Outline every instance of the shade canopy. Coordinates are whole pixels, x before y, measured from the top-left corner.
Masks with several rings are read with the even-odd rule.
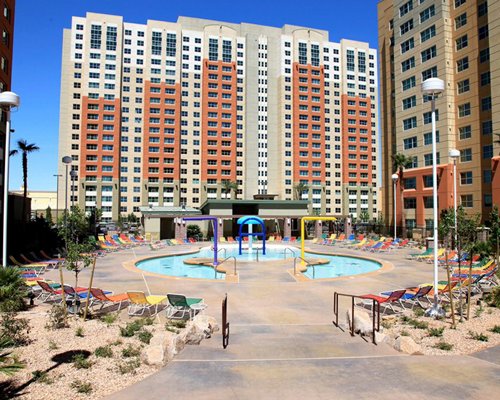
[[[264,222],[262,218],[255,216],[242,216],[244,217],[240,217],[237,221],[238,224],[259,225],[264,225]]]

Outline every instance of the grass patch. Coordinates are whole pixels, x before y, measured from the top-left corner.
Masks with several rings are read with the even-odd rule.
[[[453,347],[453,345],[444,341],[441,341],[437,343],[436,344],[434,347],[440,350],[447,351],[451,351]]]
[[[417,320],[407,316],[402,316],[401,318],[401,322],[405,323],[415,328],[416,329],[427,329],[428,327],[428,322],[422,321]]]
[[[109,344],[112,346],[118,346],[124,343],[123,342],[121,339],[118,339],[113,342]]]
[[[488,342],[489,338],[488,336],[482,333],[478,333],[471,331],[469,331],[470,338],[475,340],[484,342]]]
[[[182,320],[171,320],[167,322],[168,324],[177,328],[182,329],[186,327],[186,321]]]
[[[489,332],[500,334],[500,325],[496,325],[488,331],[491,331]]]
[[[429,328],[428,333],[430,337],[442,337],[445,328],[443,327],[439,327],[441,328]]]
[[[172,326],[167,323],[165,327],[166,330],[175,334],[179,334],[180,332],[180,330],[179,329]]]
[[[36,370],[32,372],[32,379],[36,381],[37,382],[49,385],[55,382],[54,381],[54,380],[48,376],[48,374],[46,371]]]
[[[110,314],[106,314],[100,317],[100,321],[104,322],[105,323],[109,326],[113,324],[118,318],[118,313],[108,313]]]
[[[139,358],[135,358],[126,362],[123,362],[118,365],[118,369],[121,374],[127,374],[129,373],[134,374],[136,369],[140,367],[141,363],[140,359]]]
[[[85,355],[81,354],[77,354],[73,356],[72,361],[75,368],[80,369],[90,369],[93,364]]]
[[[421,308],[416,308],[414,311],[415,318],[416,317],[420,317],[424,316],[425,311]]]
[[[96,349],[94,353],[97,357],[108,358],[112,357],[113,356],[113,352],[110,345],[106,345],[108,346],[101,346],[97,348]]]
[[[84,382],[80,380],[77,379],[71,383],[71,387],[76,390],[77,393],[88,394],[92,392],[92,386],[90,382]]]
[[[141,347],[135,347],[129,344],[126,348],[122,349],[122,356],[126,358],[131,357],[136,357],[140,356],[141,352]]]
[[[384,329],[388,329],[392,327],[393,325],[393,323],[387,320],[383,320],[381,321],[381,325]]]
[[[141,330],[137,335],[140,341],[146,344],[149,344],[153,335],[151,332],[145,330]]]
[[[126,337],[132,337],[137,333],[145,326],[152,325],[155,321],[151,318],[144,318],[139,320],[138,320],[128,323],[127,323],[125,327],[120,327],[120,332],[121,336]]]
[[[404,330],[402,331],[401,331],[400,335],[403,336],[410,336],[409,332],[405,330]]]
[[[54,341],[50,340],[48,344],[48,349],[51,350],[55,350],[59,349],[59,346]]]
[[[80,326],[81,327],[77,327],[75,331],[75,336],[78,337],[84,337],[84,328]]]

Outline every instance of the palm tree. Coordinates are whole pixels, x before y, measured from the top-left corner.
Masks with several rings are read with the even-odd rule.
[[[404,191],[404,169],[410,167],[414,160],[410,157],[400,153],[395,153],[397,154],[391,156],[393,162],[393,166],[394,172],[398,172],[400,186],[401,196],[400,194],[401,202],[401,210],[403,210],[404,204],[404,200],[402,194],[403,189]],[[401,226],[404,231],[404,226],[405,222],[403,217],[403,213],[402,211]],[[396,223],[396,221],[393,222]]]
[[[298,200],[300,200],[304,191],[308,190],[309,188],[307,184],[300,182],[294,186],[296,198]]]
[[[234,192],[234,199],[237,199],[237,197],[239,186],[237,181],[232,181],[234,182],[229,182],[231,183],[231,187]]]
[[[27,216],[26,214],[27,206],[28,172],[28,154],[40,149],[35,143],[28,144],[26,140],[18,140],[17,144],[19,149],[11,151],[10,155],[14,155],[21,151],[22,155],[22,159],[23,181],[23,202],[22,215],[24,220],[26,221]]]
[[[223,180],[221,183],[221,188],[222,190],[225,194],[226,199],[228,198],[228,194],[233,190],[233,182],[232,182],[228,180]]]

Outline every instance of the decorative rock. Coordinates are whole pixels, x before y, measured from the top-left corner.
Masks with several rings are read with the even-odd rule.
[[[198,315],[193,319],[192,323],[195,325],[196,329],[200,331],[205,333],[205,338],[209,338],[213,332],[217,332],[219,329],[216,319],[213,317],[205,315]]]
[[[356,309],[354,313],[354,331],[362,335],[370,335],[373,330],[373,325],[372,319],[369,314],[365,311],[360,309]],[[350,327],[351,321],[351,313],[349,309],[347,312],[346,318],[348,323]]]
[[[408,354],[412,355],[423,354],[422,351],[421,346],[414,341],[411,337],[407,336],[400,336],[396,339],[395,343],[394,348],[399,351]]]

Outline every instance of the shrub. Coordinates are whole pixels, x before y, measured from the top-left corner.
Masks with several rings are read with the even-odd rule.
[[[13,346],[12,341],[8,338],[4,336],[0,335],[0,374],[8,375],[8,376],[12,375],[19,370],[25,367],[25,365],[19,361],[16,357],[11,356],[9,351],[4,351],[2,350]]]
[[[81,327],[77,327],[75,331],[75,336],[78,337],[84,337],[84,331],[83,327],[79,326]]]
[[[128,323],[127,323],[125,327],[120,327],[120,332],[121,336],[126,337],[132,337],[142,328],[143,324],[142,320],[138,320]]]
[[[427,329],[428,327],[428,322],[422,321],[405,316],[404,315],[401,319],[402,322],[406,323],[411,326],[412,326],[416,329]]]
[[[106,314],[100,317],[100,320],[108,325],[108,326],[113,324],[118,318],[118,313],[109,313],[111,314]]]
[[[180,332],[180,330],[176,328],[175,327],[170,325],[167,323],[165,327],[166,330],[175,334],[179,334]]]
[[[414,311],[415,318],[416,317],[420,317],[424,316],[425,311],[421,308],[416,308]]]
[[[77,354],[73,356],[72,361],[75,368],[80,369],[89,369],[93,364],[85,355],[81,354]]]
[[[19,270],[14,267],[0,267],[0,311],[8,311],[12,312],[21,311],[26,309],[26,304],[24,298],[27,293],[25,284]]]
[[[409,332],[405,330],[404,330],[402,331],[401,331],[400,335],[403,336],[410,336]]]
[[[475,340],[484,342],[488,342],[489,338],[488,336],[482,333],[478,333],[470,331],[469,332],[470,338]]]
[[[51,308],[48,312],[48,321],[45,326],[47,328],[45,329],[54,330],[60,329],[68,327],[68,324],[65,315],[65,311],[64,306],[55,304]]]
[[[111,343],[111,346],[118,346],[122,344],[123,343],[122,340],[118,339]]]
[[[5,337],[14,347],[21,346],[26,344],[30,342],[29,335],[30,329],[28,320],[24,318],[18,318],[17,313],[13,312],[4,312],[0,321],[0,336]]]
[[[113,352],[109,344],[108,346],[101,346],[97,348],[96,349],[94,353],[97,357],[108,358],[112,357],[113,356]]]
[[[489,305],[498,308],[500,308],[500,286],[496,286],[498,287],[493,288],[491,292],[487,297],[487,301]]]
[[[444,327],[440,327],[442,328],[429,328],[428,333],[430,337],[443,337]]]
[[[135,370],[140,367],[141,363],[141,362],[139,358],[135,358],[126,362],[123,362],[118,365],[119,372],[122,374],[133,373],[135,373]]]
[[[149,344],[151,339],[153,336],[154,335],[150,332],[145,330],[143,330],[138,333],[138,337],[140,341],[146,344]]]
[[[48,344],[48,349],[51,350],[55,350],[59,349],[59,346],[54,341],[50,340]]]
[[[172,320],[168,322],[168,323],[173,326],[181,329],[185,328],[186,324],[186,321],[182,320]]]
[[[92,392],[92,386],[90,382],[84,382],[80,380],[77,379],[71,383],[71,387],[76,390],[77,394],[78,393],[88,394]]]
[[[141,352],[141,348],[139,347],[135,347],[129,344],[126,348],[122,349],[122,356],[127,358],[130,357],[135,357],[140,356]]]
[[[54,380],[48,376],[48,374],[46,371],[36,370],[32,372],[32,379],[40,383],[43,383],[48,385],[54,383]]]
[[[452,344],[442,341],[441,341],[437,343],[436,344],[434,347],[441,350],[448,351],[452,350],[453,346]]]
[[[490,329],[490,333],[491,332],[495,333],[500,334],[500,325],[495,325],[494,327]]]

